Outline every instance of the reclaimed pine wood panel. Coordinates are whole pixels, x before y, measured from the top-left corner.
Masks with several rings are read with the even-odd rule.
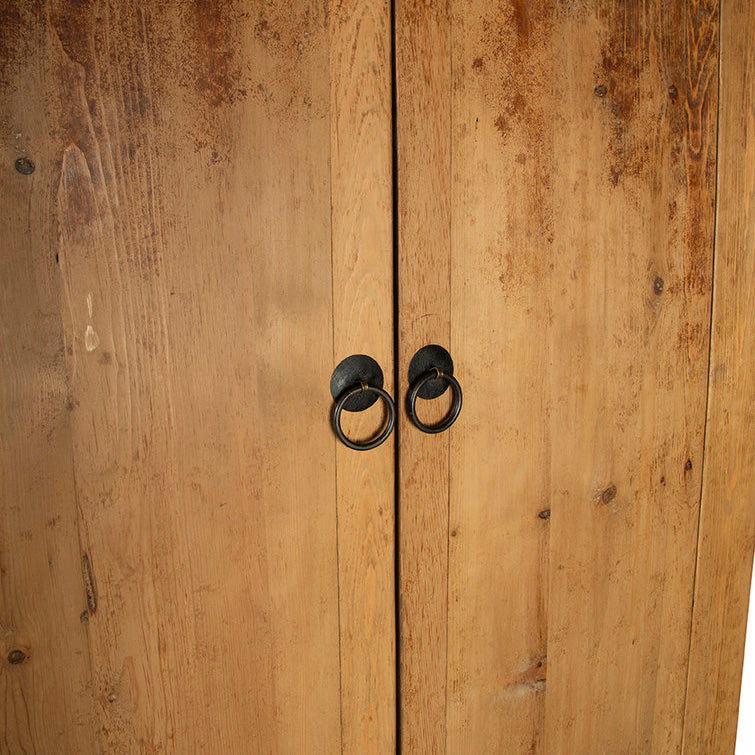
[[[83,583],[71,449],[71,416],[60,309],[59,270],[56,264],[55,222],[51,207],[55,178],[55,151],[47,137],[44,91],[46,70],[37,56],[47,32],[45,20],[31,3],[19,6],[5,5],[0,15],[0,190],[3,204],[0,226],[0,753],[97,752],[86,623],[87,602]],[[33,158],[33,173],[19,173],[14,166],[16,160]]]
[[[5,181],[13,181],[14,208],[2,240],[11,257],[3,262],[3,394],[13,432],[2,438],[4,495],[15,497],[4,516],[3,592],[3,639],[30,655],[3,674],[12,749],[123,752],[333,752],[373,735],[393,741],[392,556],[384,535],[393,528],[385,458],[375,456],[373,508],[349,518],[351,477],[341,476],[340,521],[336,509],[336,446],[329,424],[329,381],[341,325],[334,320],[334,265],[352,263],[356,241],[383,251],[370,274],[382,290],[373,303],[379,320],[351,318],[349,337],[358,342],[360,327],[391,329],[390,284],[390,170],[384,74],[371,78],[365,60],[349,61],[358,40],[384,44],[385,9],[373,30],[351,31],[350,9],[303,1],[294,3],[19,3],[7,10],[9,36],[1,51],[10,98],[4,126]],[[367,165],[378,183],[365,188],[362,230],[330,212],[352,212],[344,201]],[[31,178],[11,172],[14,157],[26,152],[40,165]],[[337,124],[330,108],[353,95],[354,79],[361,80],[358,98]],[[360,152],[333,155],[335,146],[359,144]],[[339,599],[347,638],[339,642]],[[33,589],[40,594],[32,607],[23,594]],[[47,454],[56,456],[42,473],[38,468]],[[369,273],[354,272],[358,290]],[[386,669],[372,675],[381,655]],[[390,376],[390,350],[382,354]],[[384,107],[371,114],[373,99]]]
[[[431,731],[415,741],[405,728],[402,738],[411,751],[456,752],[666,752],[680,749],[692,602],[705,414],[713,239],[718,22],[717,5],[688,4],[479,2],[438,7],[407,4],[403,14],[420,18],[397,37],[399,199],[415,209],[436,207],[444,183],[405,189],[406,154],[424,149],[428,125],[447,118],[442,91],[450,92],[450,145],[426,161],[440,175],[451,172],[451,199],[446,208],[432,212],[437,225],[450,224],[450,245],[430,246],[420,270],[450,266],[450,335],[442,324],[422,337],[448,340],[465,393],[463,414],[450,432],[449,515],[401,474],[401,548],[415,549],[401,554],[402,590],[428,554],[448,576],[447,610],[431,578],[411,586],[413,605],[427,607],[410,615],[402,592],[402,630],[421,625],[446,638],[401,661],[417,679],[432,673],[436,684],[419,692]],[[450,40],[450,63],[445,70],[431,56],[445,57],[423,30],[437,18],[439,40]],[[409,265],[400,270],[399,293],[421,285]],[[436,522],[431,532],[408,528],[419,515]],[[402,720],[417,706],[403,683]],[[412,72],[401,66],[401,44],[416,61]],[[419,318],[425,311],[406,308],[401,317]]]
[[[700,529],[685,718],[684,743],[685,753],[734,753],[755,533],[755,188],[755,4],[749,0],[725,0],[721,4],[721,33],[718,156],[718,187],[708,412],[705,445]]]
[[[331,180],[334,330],[333,335],[333,367],[349,355],[363,353],[375,358],[384,372],[384,387],[393,397],[393,296],[391,22],[388,2],[333,2],[330,7],[331,53]],[[368,452],[356,452],[336,442],[341,653],[342,750],[348,753],[388,753],[396,750],[396,685],[394,535],[394,435],[378,448]],[[342,426],[350,438],[367,438],[379,428],[384,418],[384,407],[380,401],[368,410],[343,417]]]
[[[548,555],[551,520],[551,443],[548,333],[554,317],[549,288],[554,239],[551,187],[558,160],[551,149],[556,100],[551,95],[554,77],[553,3],[473,3],[467,8],[452,2],[452,69],[451,338],[465,393],[464,413],[451,435],[451,470],[448,611],[448,752],[462,752],[470,741],[475,751],[518,752],[543,751],[547,664]]]
[[[564,104],[564,127],[556,129],[554,153],[566,156],[554,181],[554,227],[566,229],[555,251],[552,295],[557,303],[551,340],[552,510],[549,566],[548,687],[546,698],[546,744],[554,750],[672,752],[680,750],[699,508],[708,366],[715,186],[718,44],[718,5],[660,3],[606,4],[591,18],[572,18],[562,34],[582,44],[561,44],[556,62]]]
[[[445,745],[449,457],[449,433],[430,435],[419,432],[409,420],[403,406],[409,389],[406,369],[418,348],[435,343],[449,349],[450,259],[450,30],[447,4],[398,0],[395,4],[396,109],[398,206],[397,295],[399,381],[397,390],[399,453],[398,494],[399,536],[399,670],[401,746],[406,752],[442,752]],[[443,398],[430,402],[420,401],[423,421],[437,421],[448,400]]]

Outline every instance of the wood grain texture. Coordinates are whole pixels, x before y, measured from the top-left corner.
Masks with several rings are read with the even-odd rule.
[[[11,556],[26,565],[3,579],[5,641],[32,648],[31,660],[2,673],[8,714],[15,721],[8,746],[32,751],[185,752],[335,752],[350,742],[373,734],[385,743],[393,740],[392,702],[381,690],[393,686],[392,641],[393,555],[384,533],[392,530],[392,508],[378,505],[391,495],[390,466],[379,456],[371,509],[363,511],[341,486],[341,522],[336,511],[336,448],[328,420],[334,347],[333,238],[379,248],[379,327],[391,328],[390,285],[390,170],[385,76],[336,124],[330,112],[345,90],[368,68],[363,59],[352,69],[347,54],[356,47],[349,10],[304,1],[255,4],[235,2],[155,3],[117,2],[18,4],[16,37],[2,48],[3,71],[13,74],[12,118],[23,113],[26,75],[43,116],[31,156],[40,166],[32,179],[8,173],[17,149],[5,131],[6,180],[15,181],[13,218],[2,241],[22,243],[2,265],[4,301],[12,313],[3,323],[3,400],[10,403],[13,433],[2,438],[4,494],[17,498],[3,522],[4,565]],[[356,218],[344,198],[366,165],[377,180],[363,198],[382,200]],[[339,644],[339,547],[341,583],[363,587],[340,595],[347,639]],[[385,8],[372,32],[363,24],[364,39],[385,37]],[[359,328],[377,325],[356,317],[349,337],[358,341]],[[55,543],[43,523],[59,511]],[[29,233],[28,207],[38,214],[41,231]],[[331,162],[334,140],[361,153],[344,152]],[[38,23],[36,37],[25,39],[27,16]],[[5,62],[16,44],[19,74]],[[60,446],[45,474],[34,470]],[[32,609],[22,593],[42,590]],[[350,216],[331,218],[331,191],[338,210]],[[354,249],[342,248],[338,261],[351,261]],[[49,639],[41,638],[43,619],[53,626]],[[342,669],[348,699],[341,710]],[[373,96],[383,108],[369,116]],[[387,670],[374,674],[380,654]]]
[[[404,187],[402,150],[421,150],[429,140],[420,125],[445,122],[445,103],[427,91],[450,91],[450,147],[439,159],[451,173],[451,201],[432,217],[451,224],[450,247],[432,245],[421,269],[451,269],[450,343],[465,395],[463,414],[450,434],[450,513],[446,531],[439,506],[430,531],[408,530],[420,496],[401,505],[401,548],[414,539],[417,563],[441,563],[448,550],[447,681],[438,670],[446,644],[426,642],[413,661],[417,678],[432,669],[434,685],[423,692],[429,725],[410,750],[457,752],[666,752],[680,749],[690,625],[705,412],[715,191],[717,8],[714,4],[494,2],[453,3],[442,39],[450,40],[451,67],[427,74],[446,50],[430,45],[422,24],[404,27],[404,47],[414,55],[414,71],[398,61],[399,186]],[[419,584],[412,601],[432,613],[426,623],[442,638],[438,576]],[[444,197],[443,182],[413,196],[418,207]],[[400,272],[399,293],[422,283],[410,267]],[[418,111],[401,109],[402,87],[421,104]],[[409,6],[424,20],[441,11]],[[405,308],[403,316],[412,319],[430,310]]]
[[[548,332],[554,317],[549,287],[555,240],[552,185],[558,159],[553,150],[554,128],[556,35],[552,3],[474,3],[467,7],[453,3],[451,334],[465,392],[465,406],[451,443],[450,547],[449,570],[448,752],[479,751],[520,753],[543,750],[547,660],[548,554],[551,519],[551,442]]]
[[[755,533],[755,183],[755,2],[725,0],[721,5],[721,38],[718,153],[718,186],[709,391],[697,568],[685,716],[684,753],[734,753]]]
[[[0,219],[0,523],[0,753],[96,752],[96,745],[86,626],[80,619],[87,606],[82,582],[71,446],[71,418],[60,311],[59,273],[55,260],[56,239],[50,187],[54,179],[54,151],[46,136],[49,123],[44,94],[46,70],[37,53],[45,44],[46,24],[32,4],[19,6],[5,5],[0,17],[0,194],[4,200]],[[17,158],[33,158],[35,172],[24,176],[13,168]]]
[[[395,4],[398,214],[397,289],[399,384],[397,389],[399,452],[398,497],[399,524],[400,718],[402,751],[442,753],[445,743],[446,701],[446,654],[448,549],[449,433],[431,435],[420,432],[410,422],[403,408],[409,388],[406,370],[416,350],[430,343],[451,349],[449,312],[450,294],[450,37],[450,22],[446,3],[428,3],[417,0],[399,0]],[[438,421],[449,400],[444,396],[420,408],[424,422]]]
[[[331,184],[334,328],[333,339],[333,367],[350,354],[369,354],[383,369],[386,390],[393,396],[393,292],[391,54],[390,5],[386,2],[333,2],[330,7],[331,59]],[[341,653],[342,751],[349,753],[386,753],[396,751],[396,683],[394,538],[394,435],[378,448],[362,454],[336,442]],[[366,438],[379,428],[385,414],[381,401],[368,410],[344,417],[342,424],[350,438]]]
[[[62,6],[52,12],[52,30],[59,39],[60,82],[68,81],[64,121],[72,124],[63,143],[57,205],[74,428],[74,458],[82,537],[97,588],[97,612],[88,619],[101,747],[108,751],[269,751],[334,750],[340,745],[337,587],[333,457],[321,453],[333,445],[327,423],[331,312],[329,188],[329,82],[328,35],[324,10],[305,3],[250,9],[234,3],[156,6],[117,4],[98,8]]]
[[[556,750],[674,752],[680,750],[698,518],[708,359],[715,183],[718,33],[717,5],[652,3],[644,5],[605,5],[594,18],[573,18],[563,37],[582,40],[581,52],[562,46],[558,64],[571,118],[557,133],[556,154],[572,154],[557,175],[554,226],[567,229],[554,267],[553,294],[561,296],[552,334],[557,367],[551,374],[553,463],[546,745]],[[587,113],[581,126],[575,114]]]

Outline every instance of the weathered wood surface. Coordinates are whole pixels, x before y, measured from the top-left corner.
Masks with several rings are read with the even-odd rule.
[[[402,595],[402,717],[422,720],[422,736],[402,733],[411,751],[488,752],[668,752],[681,746],[705,423],[715,194],[718,16],[716,5],[649,3],[480,3],[398,3],[398,62],[399,222],[411,231],[420,212],[431,217],[422,262],[399,269],[401,339],[412,338],[422,315],[422,341],[449,344],[466,395],[462,415],[451,432],[448,468],[437,451],[444,441],[419,434],[413,439],[428,467],[414,477],[403,472],[413,462],[401,460],[401,584],[414,592]],[[435,310],[401,292],[428,289],[423,278],[450,269],[450,315],[431,317]],[[435,181],[413,185],[409,180],[423,150]],[[416,231],[401,235],[399,258],[413,260]],[[436,240],[441,228],[450,228],[450,241]],[[400,343],[401,355],[424,343]],[[450,199],[446,199],[444,175],[451,175]],[[441,496],[450,484],[448,512]],[[412,645],[412,637],[440,639]],[[441,582],[447,574],[447,607]]]
[[[408,389],[407,369],[413,355],[421,347],[434,342],[450,350],[450,230],[451,175],[450,170],[451,122],[449,80],[450,70],[450,29],[446,3],[395,3],[398,204],[397,295],[399,384],[396,397],[400,405],[398,428],[399,442],[398,504],[399,522],[399,659],[401,744],[405,751],[442,752],[445,740],[446,699],[445,695],[448,564],[449,434],[427,435],[416,430],[403,410]],[[437,421],[448,400],[444,397],[432,402],[419,401],[421,414],[426,422]]]
[[[393,742],[393,590],[391,445],[351,472],[348,459],[336,469],[336,443],[329,426],[331,370],[344,348],[372,349],[392,373],[391,332],[390,106],[387,8],[301,1],[250,5],[238,2],[158,3],[10,3],[3,11],[2,40],[4,224],[2,234],[2,481],[3,649],[27,652],[25,663],[2,666],[6,744],[11,751],[304,752],[362,751],[359,741]],[[357,296],[379,280],[369,313],[343,320]],[[375,492],[357,501],[353,490],[359,473],[375,475]],[[38,165],[31,177],[15,172],[12,161],[26,154]]]
[[[747,0],[724,0],[721,5],[721,40],[717,211],[708,410],[705,445],[700,529],[685,719],[684,753],[734,753],[755,533],[755,4]]]
[[[392,169],[391,54],[390,4],[362,1],[330,4],[331,52],[331,183],[334,319],[333,366],[351,354],[365,353],[377,360],[383,370],[386,390],[394,397]],[[337,476],[342,716],[344,753],[388,753],[396,750],[396,686],[394,536],[394,436],[371,452],[355,452],[338,443],[336,451]],[[365,412],[343,417],[342,425],[351,438],[369,438],[382,423],[384,407],[380,401]]]

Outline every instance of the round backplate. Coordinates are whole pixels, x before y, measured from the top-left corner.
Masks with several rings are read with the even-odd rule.
[[[347,390],[359,385],[362,381],[373,387],[383,388],[383,373],[378,363],[368,355],[356,354],[348,357],[339,363],[332,375],[330,385],[331,394],[335,401]],[[344,405],[344,410],[351,412],[363,411],[373,405],[380,398],[377,394],[369,392],[363,392],[349,399]]]
[[[445,374],[453,375],[453,362],[449,353],[442,347],[438,345],[427,345],[417,351],[411,361],[408,370],[408,379],[411,387],[420,377],[432,369],[437,368]],[[441,379],[432,379],[423,385],[418,394],[420,398],[428,400],[441,396],[448,389],[448,382]]]

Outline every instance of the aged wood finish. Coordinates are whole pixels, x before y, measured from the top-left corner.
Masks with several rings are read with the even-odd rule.
[[[404,729],[409,751],[456,752],[667,752],[680,748],[690,628],[705,415],[713,237],[718,12],[716,5],[649,3],[478,3],[449,3],[447,13],[422,3],[398,2],[398,17],[412,20],[397,37],[400,222],[414,229],[414,213],[431,213],[430,234],[450,224],[450,244],[428,244],[422,260],[400,267],[399,292],[424,288],[428,269],[451,269],[450,334],[443,316],[422,331],[423,340],[449,343],[465,392],[465,410],[450,434],[449,514],[435,495],[446,488],[436,438],[416,434],[412,440],[427,465],[421,475],[406,474],[407,428],[401,437],[402,715],[428,728],[416,740]],[[447,119],[446,92],[450,93],[450,142],[426,161],[439,176],[451,172],[451,201],[443,207],[444,182],[409,182],[431,125]],[[400,316],[413,323],[432,309],[416,309],[401,292]],[[415,233],[400,234],[400,259],[413,259]],[[437,580],[448,574],[447,610]],[[412,646],[412,636],[442,638]],[[401,54],[415,61],[415,71],[404,69]],[[435,576],[418,579],[430,562]],[[402,355],[423,344],[401,344]],[[406,683],[426,677],[433,685]]]
[[[673,752],[680,749],[699,506],[708,358],[715,184],[718,26],[717,5],[651,3],[631,6],[614,5],[595,19],[598,44],[583,38],[580,56],[562,46],[557,63],[573,122],[556,132],[556,155],[579,145],[555,182],[555,226],[569,229],[557,255],[551,289],[555,298],[568,288],[554,315],[552,350],[557,368],[551,373],[552,521],[549,574],[548,689],[546,700],[546,743],[553,750]],[[582,28],[577,20],[564,32],[567,40]],[[591,79],[608,89],[604,98],[590,87]],[[578,109],[592,110],[580,127]]]
[[[398,428],[400,443],[398,485],[399,536],[400,694],[401,743],[406,751],[442,752],[445,740],[449,434],[425,435],[413,427],[403,409],[408,390],[407,369],[413,355],[421,347],[435,342],[450,350],[450,160],[450,30],[445,3],[396,2],[395,6],[398,213],[397,287],[399,388],[397,395],[401,405]],[[447,400],[440,398],[420,408],[425,421],[437,420]]]
[[[684,753],[727,753],[734,752],[752,560],[755,543],[755,318],[755,4],[748,0],[724,0],[721,5],[721,38],[717,217],[709,389],[698,557],[685,718]]]
[[[755,540],[753,418],[754,9],[750,0],[725,0],[709,3],[470,0],[179,2],[19,0],[0,11],[0,241],[0,752],[393,752],[399,739],[405,752],[727,752],[733,748],[750,568]],[[394,326],[398,334],[397,436],[366,455],[339,446],[329,428],[331,370],[352,352],[375,356],[394,392]],[[423,435],[405,418],[406,368],[417,349],[432,342],[450,350],[465,393],[463,415],[447,434]],[[394,12],[398,212],[397,281],[392,278],[391,22]],[[382,419],[380,405],[344,421],[348,434],[366,437]],[[443,415],[449,396],[419,408],[428,421]],[[401,525],[394,544],[394,493]],[[716,216],[716,145],[720,154]]]
[[[24,651],[24,663],[2,665],[6,746],[12,751],[304,752],[364,751],[364,741],[390,748],[394,736],[392,494],[390,446],[365,461],[338,463],[329,423],[331,370],[344,349],[372,350],[390,376],[391,326],[388,9],[302,2],[20,3],[3,11],[3,184],[11,210],[3,228],[2,292],[2,649]],[[39,165],[30,177],[14,172],[13,160],[27,154]],[[354,312],[376,277],[382,281],[366,312]],[[354,492],[366,476],[375,481],[371,493]]]
[[[71,427],[59,292],[60,276],[56,263],[55,220],[50,205],[57,178],[52,164],[56,153],[47,136],[44,97],[45,67],[34,61],[45,41],[47,26],[30,5],[19,8],[5,7],[0,15],[0,190],[2,201],[0,225],[0,753],[97,752],[86,623],[86,601],[83,589],[71,447]],[[27,176],[13,169],[16,158],[32,156],[36,170]]]
[[[331,41],[331,179],[334,325],[333,366],[352,353],[367,353],[377,360],[383,370],[386,390],[393,396],[393,293],[391,53],[390,4],[361,0],[357,2],[333,2],[330,7]],[[396,697],[394,537],[394,435],[377,449],[362,454],[337,443],[336,456],[337,474],[342,716],[344,753],[388,753],[396,750]],[[351,438],[369,437],[380,425],[384,408],[380,401],[369,410],[344,418],[342,425]]]

